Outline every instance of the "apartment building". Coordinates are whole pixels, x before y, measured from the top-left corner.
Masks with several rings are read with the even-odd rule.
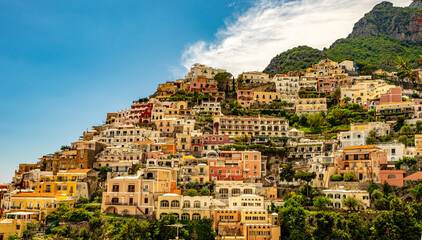
[[[243,82],[248,83],[267,83],[270,81],[269,76],[268,74],[260,72],[255,71],[252,71],[248,72],[244,72],[241,74],[241,78]]]
[[[298,98],[295,105],[296,109],[296,114],[298,115],[309,114],[313,113],[326,112],[327,110],[327,105],[326,98]]]
[[[239,103],[241,105],[246,108],[254,104],[255,101],[254,94],[253,90],[237,90],[237,100]]]
[[[288,126],[288,122],[285,118],[269,117],[264,117],[260,116],[256,117],[242,116],[215,116],[213,125],[214,133],[221,135],[249,135],[253,137],[258,136],[282,137],[287,135]]]
[[[328,206],[330,207],[334,207],[340,209],[348,209],[348,207],[343,205],[343,200],[347,198],[353,197],[360,201],[361,201],[362,205],[358,207],[360,207],[360,209],[366,209],[370,207],[370,202],[369,193],[368,191],[360,190],[354,190],[332,189],[328,189],[326,190],[322,190],[322,193],[332,201],[333,203]]]
[[[387,154],[380,148],[373,145],[364,145],[362,146],[352,146],[343,148],[335,153],[334,163],[334,167],[337,173],[342,175],[351,172],[356,175],[356,180],[363,181],[381,183],[380,170],[386,169],[387,165]]]
[[[158,196],[169,193],[177,192],[177,170],[165,167],[152,167],[145,169],[142,175],[138,176],[126,176],[118,177],[107,180],[106,185],[106,189],[103,193],[103,199],[101,209],[102,212],[121,214],[138,215],[151,215],[155,209],[154,201],[157,201]]]

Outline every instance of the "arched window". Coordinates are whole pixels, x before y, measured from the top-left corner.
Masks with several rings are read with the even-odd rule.
[[[180,206],[180,202],[178,200],[174,200],[172,201],[171,202],[171,208],[179,208]]]
[[[181,219],[184,220],[190,220],[190,214],[188,213],[184,213],[181,215]]]
[[[162,200],[160,203],[160,207],[163,208],[168,208],[169,206],[169,201],[167,200]]]
[[[196,200],[195,202],[194,200],[194,208],[200,208],[201,206],[201,205],[200,201]]]
[[[201,219],[201,215],[199,213],[195,213],[193,214],[192,215],[192,220],[200,220]]]
[[[185,199],[183,206],[185,208],[190,208],[191,206],[190,201],[186,200]],[[183,220],[183,216],[182,214],[182,218]]]
[[[388,174],[388,179],[396,179],[396,175],[392,174],[390,174],[389,176]]]

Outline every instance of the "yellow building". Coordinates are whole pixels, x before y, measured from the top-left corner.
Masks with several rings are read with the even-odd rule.
[[[36,214],[39,216],[39,220],[43,220],[49,213],[56,211],[59,206],[59,204],[64,203],[68,204],[72,208],[74,204],[74,199],[70,197],[70,199],[65,196],[60,196],[54,193],[46,193],[26,192],[22,192],[11,196],[10,198],[11,202],[10,209],[6,211],[6,215],[8,213],[12,214],[15,212],[27,212]]]
[[[45,176],[41,177],[36,189],[35,189],[34,193],[53,193],[61,198],[65,198],[69,200],[74,199],[72,200],[76,201],[81,197],[86,198],[90,198],[92,194],[96,191],[97,179],[97,174],[94,170],[90,169],[73,169],[66,171],[58,172],[56,176]]]
[[[270,104],[273,100],[278,99],[280,99],[280,93],[276,92],[254,92],[255,101],[253,102],[256,102],[260,104]]]
[[[220,209],[215,209],[213,212],[213,228],[217,233],[218,237],[215,239],[224,239],[263,240],[279,240],[281,235],[278,217],[277,213],[270,214],[265,210],[252,209],[250,210]]]
[[[30,223],[36,223],[38,220],[38,213],[24,212],[15,212],[11,213],[6,213],[6,218],[1,220],[0,223],[0,239],[8,239],[9,236],[17,234],[19,237],[23,237],[23,233],[27,228],[27,224]]]

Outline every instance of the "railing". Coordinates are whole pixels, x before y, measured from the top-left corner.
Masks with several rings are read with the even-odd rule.
[[[136,206],[136,204],[134,203],[126,203],[112,202],[106,202],[105,205],[115,205],[130,206]]]

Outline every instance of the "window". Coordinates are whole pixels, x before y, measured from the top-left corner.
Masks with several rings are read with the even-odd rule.
[[[119,192],[119,185],[113,185],[112,190],[114,192]]]
[[[128,185],[128,192],[135,192],[135,185]]]
[[[190,202],[190,201],[185,200],[183,204],[183,207],[186,208],[190,208],[191,207]]]
[[[46,185],[46,192],[49,193],[51,192],[51,186],[50,185]]]
[[[201,206],[200,201],[196,201],[198,200],[194,201],[194,208],[200,208]]]
[[[160,203],[160,207],[163,208],[169,208],[169,201],[165,200],[162,200]]]
[[[171,202],[171,208],[179,208],[180,206],[180,202],[178,200],[174,200],[172,201]]]

